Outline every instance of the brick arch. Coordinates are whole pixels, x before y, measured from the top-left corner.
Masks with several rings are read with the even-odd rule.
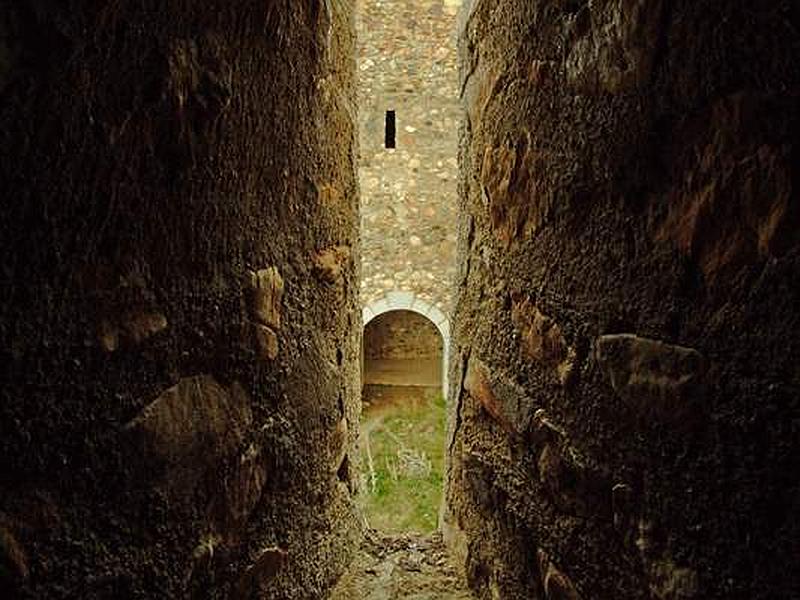
[[[387,312],[405,310],[417,313],[427,318],[437,329],[442,337],[443,347],[442,390],[444,398],[448,397],[448,368],[450,337],[450,323],[448,318],[439,308],[416,296],[415,292],[397,291],[391,291],[381,298],[369,304],[362,309],[363,328],[376,317]]]

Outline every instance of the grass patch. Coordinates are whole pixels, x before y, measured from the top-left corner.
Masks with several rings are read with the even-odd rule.
[[[445,402],[440,392],[425,388],[369,386],[370,390],[365,391],[365,400],[372,400],[364,409],[362,419],[362,436],[360,458],[363,493],[361,497],[362,509],[370,526],[383,531],[427,533],[436,529],[442,490],[442,478],[444,463]]]

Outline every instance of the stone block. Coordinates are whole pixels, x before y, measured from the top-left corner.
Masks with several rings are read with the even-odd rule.
[[[481,404],[488,414],[493,418],[508,432],[517,435],[523,435],[529,428],[534,408],[533,401],[527,396],[522,388],[515,384],[501,373],[494,373],[482,362],[474,357],[470,358],[464,384],[466,391]]]
[[[375,316],[382,314],[391,310],[391,307],[385,298],[372,303],[370,307]]]
[[[406,309],[412,306],[416,295],[412,292],[404,291],[391,291],[386,294],[386,297],[390,305],[394,308]]]
[[[450,339],[450,326],[449,321],[445,320],[438,325],[438,327],[443,338],[446,347]]]
[[[152,465],[157,472],[163,469],[162,483],[169,489],[193,487],[207,471],[217,469],[225,459],[234,455],[239,450],[252,423],[252,416],[249,397],[237,383],[228,388],[223,387],[209,374],[182,379],[145,407],[137,417],[126,426],[125,430],[144,465]]]
[[[761,132],[781,125],[769,122],[778,118],[768,98],[745,94],[736,94],[719,100],[703,114],[699,123],[686,124],[691,129],[684,153],[685,170],[670,193],[668,215],[654,236],[658,241],[670,241],[681,252],[697,263],[711,287],[718,284],[746,265],[783,254],[800,240],[797,225],[800,221],[800,203],[794,198],[790,149],[785,146],[779,146]]]
[[[282,302],[285,286],[284,281],[276,267],[272,267],[250,273],[250,287],[252,298],[252,310],[255,318],[262,324],[276,329],[280,329],[281,323]]]
[[[599,337],[596,344],[596,359],[617,395],[641,417],[658,419],[665,422],[679,421],[695,413],[699,401],[703,398],[706,363],[701,354],[695,350],[629,334],[616,334]]]
[[[435,306],[430,306],[427,313],[428,318],[438,327],[447,320],[445,315],[440,309]]]
[[[376,316],[371,307],[364,307],[362,310],[362,320],[363,324],[365,324],[372,320]]]

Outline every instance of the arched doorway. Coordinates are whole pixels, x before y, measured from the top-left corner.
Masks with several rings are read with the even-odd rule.
[[[441,364],[440,370],[442,395],[446,400],[448,395],[448,377],[447,368],[449,355],[450,329],[449,321],[445,314],[437,307],[418,297],[413,292],[399,291],[394,291],[388,293],[383,297],[365,307],[362,312],[363,322],[365,330],[373,319],[387,313],[395,311],[406,311],[414,313],[426,318],[439,332],[442,341]]]
[[[410,293],[395,292],[364,309],[362,391],[361,458],[363,481],[362,509],[368,524],[383,531],[428,533],[436,529],[441,498],[444,463],[445,397],[444,373],[449,331],[445,316],[434,307],[418,300]]]
[[[433,322],[427,317],[412,311],[401,309],[388,311],[374,318],[364,327],[363,342],[363,369],[362,384],[367,385],[413,386],[441,388],[443,376],[443,338]]]

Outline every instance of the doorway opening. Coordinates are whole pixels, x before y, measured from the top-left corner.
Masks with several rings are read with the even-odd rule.
[[[366,323],[363,338],[363,375],[361,439],[362,479],[362,506],[365,518],[371,527],[389,532],[410,532],[426,533],[435,531],[441,498],[444,455],[445,401],[442,388],[445,339],[435,324],[427,317],[414,311],[401,309],[384,312]]]

